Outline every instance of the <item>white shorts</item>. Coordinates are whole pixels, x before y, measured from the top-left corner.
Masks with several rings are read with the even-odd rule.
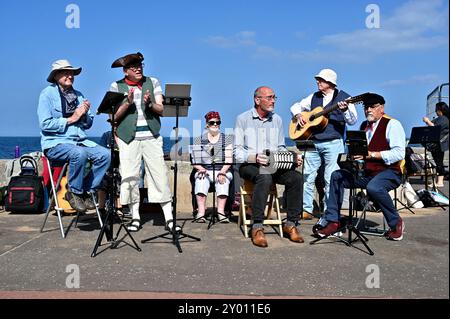
[[[198,171],[195,175],[195,194],[203,194],[207,196],[210,185],[217,177],[219,171],[215,171],[216,178],[214,180],[212,179],[213,171],[208,169],[207,174],[204,178],[198,178]],[[221,184],[216,180],[215,184],[216,196],[228,196],[229,192],[229,187],[230,183],[233,178],[233,174],[228,171],[226,175],[225,183]]]
[[[164,160],[162,136],[157,138],[142,140],[134,140],[127,144],[118,138],[120,162],[120,172],[122,177],[120,199],[123,205],[140,202],[139,184],[141,161],[144,160],[145,168],[145,177],[148,193],[148,201],[151,203],[163,203],[172,201],[172,197],[169,184],[168,171]]]

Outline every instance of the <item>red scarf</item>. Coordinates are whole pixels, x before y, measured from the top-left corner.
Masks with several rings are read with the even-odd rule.
[[[140,89],[142,89],[143,79],[141,81],[137,82],[132,81],[126,78],[125,77],[125,81],[127,85],[132,86],[136,86]]]

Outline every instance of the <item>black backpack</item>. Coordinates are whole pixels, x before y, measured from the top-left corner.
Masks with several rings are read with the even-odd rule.
[[[30,156],[25,155],[20,158],[21,171],[19,176],[12,176],[8,185],[5,200],[5,210],[14,213],[42,213],[44,206],[44,194],[43,177],[38,175],[37,162]]]

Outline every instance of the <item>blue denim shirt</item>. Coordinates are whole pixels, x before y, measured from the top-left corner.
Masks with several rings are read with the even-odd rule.
[[[70,125],[67,124],[67,118],[62,117],[62,110],[61,99],[58,88],[56,84],[52,84],[44,89],[41,93],[39,99],[39,103],[37,111],[41,133],[41,145],[42,151],[63,143],[84,145],[89,147],[93,147],[97,145],[95,142],[88,140],[85,131],[91,127],[93,123],[93,115],[90,111],[79,121]],[[81,105],[85,97],[80,92],[75,90],[79,101],[79,105]]]

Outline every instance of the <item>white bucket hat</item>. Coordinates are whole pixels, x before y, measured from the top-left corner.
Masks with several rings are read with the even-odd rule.
[[[58,60],[52,63],[52,69],[47,79],[48,82],[53,83],[55,82],[54,77],[56,72],[62,70],[70,70],[74,71],[74,75],[79,75],[82,69],[81,67],[77,68],[72,67],[72,66],[68,60]]]
[[[336,72],[331,69],[323,69],[315,76],[316,80],[317,78],[321,78],[326,81],[331,83],[337,86],[337,76]]]

